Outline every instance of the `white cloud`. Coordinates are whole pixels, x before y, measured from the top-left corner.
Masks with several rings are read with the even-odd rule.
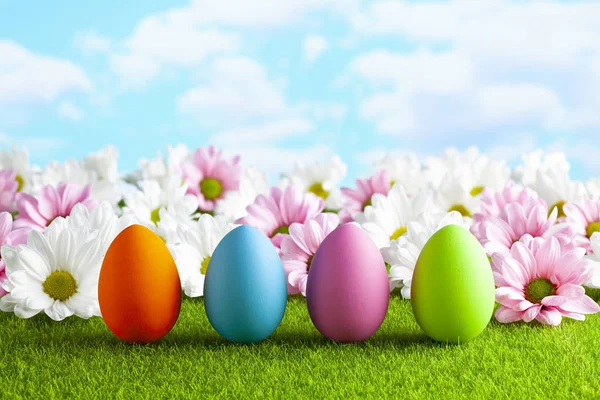
[[[480,117],[489,122],[505,121],[518,121],[528,117],[535,117],[546,120],[561,110],[557,94],[552,90],[544,86],[526,83],[513,83],[509,84],[503,84],[486,86],[479,88],[476,99],[479,105]]]
[[[0,142],[2,142],[4,148],[10,148],[10,146],[15,145],[21,148],[25,148],[29,152],[30,156],[47,155],[49,151],[61,148],[65,146],[65,142],[62,138],[52,137],[22,136],[16,137],[7,134],[7,133],[0,131]]]
[[[313,125],[307,120],[300,118],[290,118],[253,126],[240,127],[223,131],[216,134],[211,138],[211,143],[220,147],[239,146],[242,142],[251,145],[258,142],[272,141],[279,141],[290,137],[307,134],[314,129]]]
[[[452,43],[456,46],[501,62],[515,65],[530,61],[558,64],[571,63],[573,58],[591,50],[598,51],[600,44],[597,39],[600,34],[600,26],[597,22],[597,17],[600,13],[600,4],[589,2],[573,3],[549,1],[519,2],[496,0],[477,2],[454,0],[445,2],[421,2],[389,1],[373,2],[353,18],[354,27],[360,32],[372,34],[392,34],[403,35],[422,43]]]
[[[536,135],[528,132],[513,134],[504,136],[504,140],[494,143],[486,149],[484,149],[494,160],[505,160],[509,163],[513,163],[521,161],[521,156],[534,151],[540,147]]]
[[[408,95],[424,92],[438,94],[454,93],[466,90],[472,83],[474,76],[473,66],[467,54],[454,50],[438,53],[423,48],[411,53],[392,53],[386,50],[376,50],[357,56],[351,63],[351,69],[366,80],[377,86],[387,86],[392,85]]]
[[[126,85],[142,85],[155,77],[164,66],[185,67],[189,68],[201,64],[209,55],[234,52],[239,46],[239,39],[236,34],[228,33],[217,30],[198,27],[192,24],[179,23],[163,16],[152,16],[144,19],[139,23],[133,33],[124,43],[126,51],[113,54],[110,59],[111,67],[121,78]]]
[[[130,54],[128,55],[113,55],[110,59],[111,68],[120,76],[125,86],[141,86],[149,81],[158,74],[160,67],[160,62],[139,54]]]
[[[72,103],[68,101],[62,101],[58,108],[58,114],[62,117],[70,120],[77,121],[81,120],[84,116],[83,110],[81,110]]]
[[[318,145],[306,148],[289,148],[265,145],[267,146],[258,146],[252,147],[248,146],[242,147],[232,147],[225,150],[228,155],[240,154],[245,165],[252,165],[271,174],[278,174],[282,172],[282,166],[293,166],[298,160],[308,164],[329,159],[333,154],[333,150],[326,146]]]
[[[168,11],[163,14],[165,18],[177,24],[219,24],[231,27],[255,28],[262,30],[289,26],[290,23],[305,21],[308,15],[321,11],[329,11],[341,14],[346,14],[357,9],[359,1],[355,0],[289,0],[285,1],[275,0],[258,0],[250,2],[235,0],[195,0],[188,6]]]
[[[582,137],[575,134],[565,134],[560,136],[560,138],[550,138],[542,139],[544,134],[523,133],[507,135],[500,141],[493,144],[486,149],[490,155],[496,159],[505,160],[513,165],[521,162],[521,157],[523,154],[530,153],[539,149],[549,153],[554,152],[564,153],[570,162],[578,164],[584,168],[591,177],[600,173],[600,146],[597,141],[586,140]]]
[[[373,167],[373,164],[381,160],[385,156],[390,154],[395,155],[416,154],[420,159],[424,158],[424,154],[416,152],[406,148],[391,148],[375,147],[357,154],[355,159],[364,166],[371,168]],[[430,155],[429,153],[425,155]]]
[[[462,52],[453,50],[439,53],[435,53],[427,49],[420,49],[412,53],[394,53],[380,49],[356,56],[350,63],[350,73],[354,73],[375,87],[386,89],[372,94],[363,99],[360,105],[360,112],[362,117],[375,123],[379,131],[391,134],[417,135],[419,130],[424,126],[419,115],[430,111],[422,108],[423,99],[460,95],[471,90],[475,83],[474,69],[469,57]],[[350,79],[344,79],[347,83]]]
[[[97,52],[101,53],[109,51],[111,47],[111,40],[107,37],[100,34],[94,29],[92,29],[85,31],[76,33],[73,42],[75,46],[83,52],[89,54]]]
[[[345,85],[358,75],[375,90],[361,101],[360,111],[363,118],[374,122],[378,130],[387,133],[419,135],[445,129],[469,132],[484,128],[501,129],[506,126],[537,127],[552,130],[581,130],[600,127],[600,117],[597,112],[600,107],[600,75],[597,67],[600,63],[600,28],[596,16],[600,14],[600,4],[589,2],[570,3],[549,1],[519,2],[500,0],[477,1],[454,0],[439,2],[378,1],[369,3],[351,18],[356,34],[362,35],[362,39],[380,35],[393,40],[398,39],[417,45],[417,51],[398,53],[380,50],[357,56],[350,64],[349,72],[338,78],[337,82]]]
[[[123,43],[124,51],[115,52],[111,57],[110,63],[114,72],[118,74],[126,85],[143,85],[156,76],[164,66],[171,65],[182,67],[192,67],[198,65],[210,55],[231,54],[241,47],[239,35],[228,31],[237,28],[255,29],[262,31],[287,27],[291,24],[304,22],[308,16],[320,12],[348,15],[358,10],[359,0],[260,0],[249,2],[234,0],[196,0],[187,5],[145,17],[139,22],[131,35]]]
[[[340,122],[347,116],[348,110],[348,105],[338,102],[313,100],[303,102],[294,107],[295,110],[304,114],[309,115],[316,120],[320,121],[325,120],[332,120],[336,122]]]
[[[303,43],[304,55],[308,62],[312,63],[318,58],[329,48],[329,44],[326,38],[322,36],[316,35],[310,35],[305,38]]]
[[[92,85],[86,73],[78,66],[66,60],[35,54],[11,41],[0,41],[0,105],[6,104],[11,105],[34,103],[45,103],[52,102],[62,94],[70,92],[87,92],[92,89]]]
[[[183,94],[178,100],[178,107],[181,112],[195,115],[202,124],[207,125],[226,122],[233,125],[237,122],[257,120],[261,118],[279,116],[285,113],[287,109],[284,97],[275,83],[269,80],[263,66],[251,59],[244,57],[226,57],[214,60],[205,76],[206,83],[190,90]]]
[[[576,160],[582,163],[586,168],[591,176],[597,176],[600,172],[600,146],[597,142],[579,141],[574,144],[562,147],[562,149],[566,149],[566,153],[572,160]]]
[[[415,135],[415,131],[418,125],[417,117],[413,106],[410,99],[406,95],[397,93],[376,93],[363,101],[360,106],[360,113],[363,118],[373,121],[380,132],[391,134],[396,134]]]

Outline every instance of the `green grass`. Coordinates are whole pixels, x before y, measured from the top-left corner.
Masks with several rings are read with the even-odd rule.
[[[171,333],[158,343],[145,346],[124,344],[113,336],[98,317],[88,321],[74,318],[58,323],[42,316],[22,321],[11,314],[0,313],[0,398],[64,398],[68,397],[99,398],[286,398],[453,398],[533,399],[538,398],[598,398],[600,394],[600,315],[591,316],[584,322],[564,320],[561,326],[554,328],[533,324],[501,325],[493,321],[481,336],[469,343],[458,346],[435,343],[426,337],[415,323],[409,302],[393,296],[384,326],[369,341],[359,344],[337,344],[324,339],[312,325],[303,298],[290,298],[284,320],[273,336],[261,344],[243,345],[231,344],[220,338],[209,325],[201,300],[185,300],[179,321]],[[600,292],[591,294],[598,301]]]

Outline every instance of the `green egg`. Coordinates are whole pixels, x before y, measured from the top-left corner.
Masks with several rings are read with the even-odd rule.
[[[411,291],[411,301],[414,315],[418,324],[428,336],[437,341],[447,343],[465,343],[477,337],[485,328],[492,317],[495,300],[495,288],[491,266],[484,250],[478,241],[467,229],[454,225],[448,225],[435,233],[425,245],[417,261],[413,277]]]

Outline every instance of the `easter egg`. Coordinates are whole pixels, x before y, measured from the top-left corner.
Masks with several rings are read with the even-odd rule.
[[[161,339],[172,329],[179,315],[181,304],[181,283],[175,263],[163,240],[149,229],[140,225],[132,225],[124,230],[114,239],[107,252],[101,268],[98,287],[98,298],[102,316],[109,329],[121,340],[132,343],[150,343]]]
[[[411,290],[411,301],[414,315],[418,324],[428,336],[437,341],[451,343],[464,343],[478,336],[485,328],[492,317],[495,299],[495,288],[491,266],[484,250],[477,239],[467,230],[456,225],[448,225],[434,234],[425,245],[417,261],[413,276]]]
[[[328,235],[318,249],[311,263],[308,276],[306,297],[309,314],[316,328],[326,337],[338,342],[357,342],[366,340],[375,333],[382,323],[386,315],[389,301],[389,290],[388,277],[384,261],[376,245],[364,231],[354,224],[344,224]]]
[[[244,343],[259,342],[270,336],[279,325],[285,313],[287,298],[287,287],[285,273],[279,255],[270,240],[261,232],[255,228],[242,225],[229,232],[217,246],[210,260],[206,274],[204,286],[204,303],[207,316],[212,326],[221,336],[230,341]]]

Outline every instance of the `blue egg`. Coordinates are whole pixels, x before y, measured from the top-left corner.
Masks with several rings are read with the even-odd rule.
[[[258,342],[267,338],[276,330],[284,316],[287,299],[287,288],[285,274],[279,255],[271,242],[265,235],[255,228],[242,225],[229,232],[217,246],[210,260],[206,275],[204,287],[204,305],[210,323],[219,334],[228,340],[243,343]]]

